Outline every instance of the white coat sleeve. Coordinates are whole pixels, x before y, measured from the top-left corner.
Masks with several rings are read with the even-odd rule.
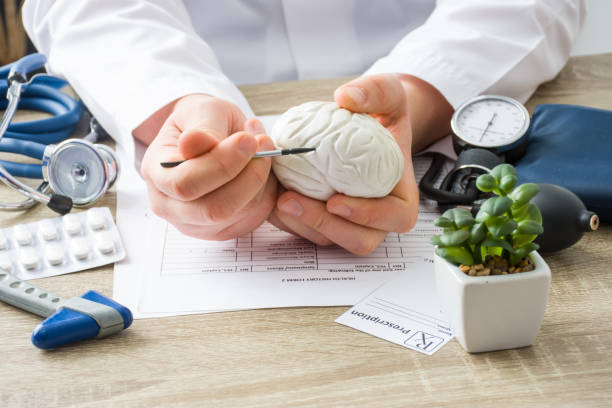
[[[421,78],[439,90],[455,109],[468,98],[484,93],[504,94],[525,102],[540,83],[554,78],[564,65],[584,19],[585,11],[584,0],[438,0],[435,10],[424,24],[404,37],[387,56],[377,61],[365,74],[388,73],[405,73]]]
[[[133,147],[131,132],[154,112],[181,96],[196,93],[207,93],[233,102],[239,106],[248,117],[254,115],[244,97],[223,73],[212,50],[194,31],[188,13],[180,0],[27,0],[23,8],[23,19],[26,30],[38,50],[48,57],[47,69],[52,73],[65,77],[93,114],[107,131],[130,151]]]

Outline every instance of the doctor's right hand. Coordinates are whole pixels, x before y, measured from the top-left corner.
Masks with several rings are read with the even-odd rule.
[[[277,182],[270,174],[271,160],[267,158],[251,159],[255,151],[274,150],[274,144],[257,118],[245,121],[245,117],[238,107],[227,101],[212,96],[199,94],[186,96],[178,100],[155,138],[150,144],[143,159],[141,172],[146,182],[151,207],[154,213],[166,219],[184,234],[201,239],[222,240],[234,238],[257,228],[268,216],[275,206]],[[184,160],[188,160],[173,168],[162,168],[160,162]]]

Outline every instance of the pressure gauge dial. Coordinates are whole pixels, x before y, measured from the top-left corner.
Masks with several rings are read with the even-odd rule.
[[[458,153],[466,148],[477,147],[488,149],[500,154],[517,148],[524,144],[526,133],[529,127],[529,115],[526,109],[520,102],[508,97],[496,95],[483,95],[467,101],[456,110],[451,121],[451,127],[454,134],[454,145]]]

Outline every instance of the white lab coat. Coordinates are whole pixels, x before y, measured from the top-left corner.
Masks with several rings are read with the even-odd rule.
[[[48,70],[68,80],[100,123],[130,151],[132,143],[131,132],[154,112],[175,99],[190,93],[208,93],[234,102],[250,117],[253,111],[234,84],[331,77],[351,74],[397,72],[415,75],[435,86],[454,107],[480,93],[498,93],[526,100],[541,82],[552,79],[564,65],[585,14],[584,0],[339,0],[184,0],[27,0],[23,8],[24,25],[35,46],[48,57]]]

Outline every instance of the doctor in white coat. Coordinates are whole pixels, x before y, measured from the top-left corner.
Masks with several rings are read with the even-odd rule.
[[[417,214],[418,195],[410,155],[448,133],[452,110],[469,98],[482,93],[504,94],[525,101],[541,82],[552,79],[563,66],[584,18],[584,0],[217,0],[27,0],[23,8],[24,25],[35,46],[48,57],[48,70],[67,79],[102,125],[125,147],[131,150],[135,138],[149,145],[141,166],[153,212],[167,219],[185,234],[205,239],[230,239],[252,230],[267,219],[279,227],[324,245],[335,243],[359,255],[373,251],[389,231],[404,232],[413,227]],[[273,145],[235,84],[334,77],[353,74],[364,74],[336,90],[334,97],[339,105],[353,111],[372,114],[391,131],[403,149],[406,162],[404,175],[392,193],[385,198],[367,199],[335,195],[326,204],[289,191],[282,191],[270,170],[270,159],[249,160],[255,151],[273,149]],[[159,162],[192,159],[173,169],[161,169]]]

